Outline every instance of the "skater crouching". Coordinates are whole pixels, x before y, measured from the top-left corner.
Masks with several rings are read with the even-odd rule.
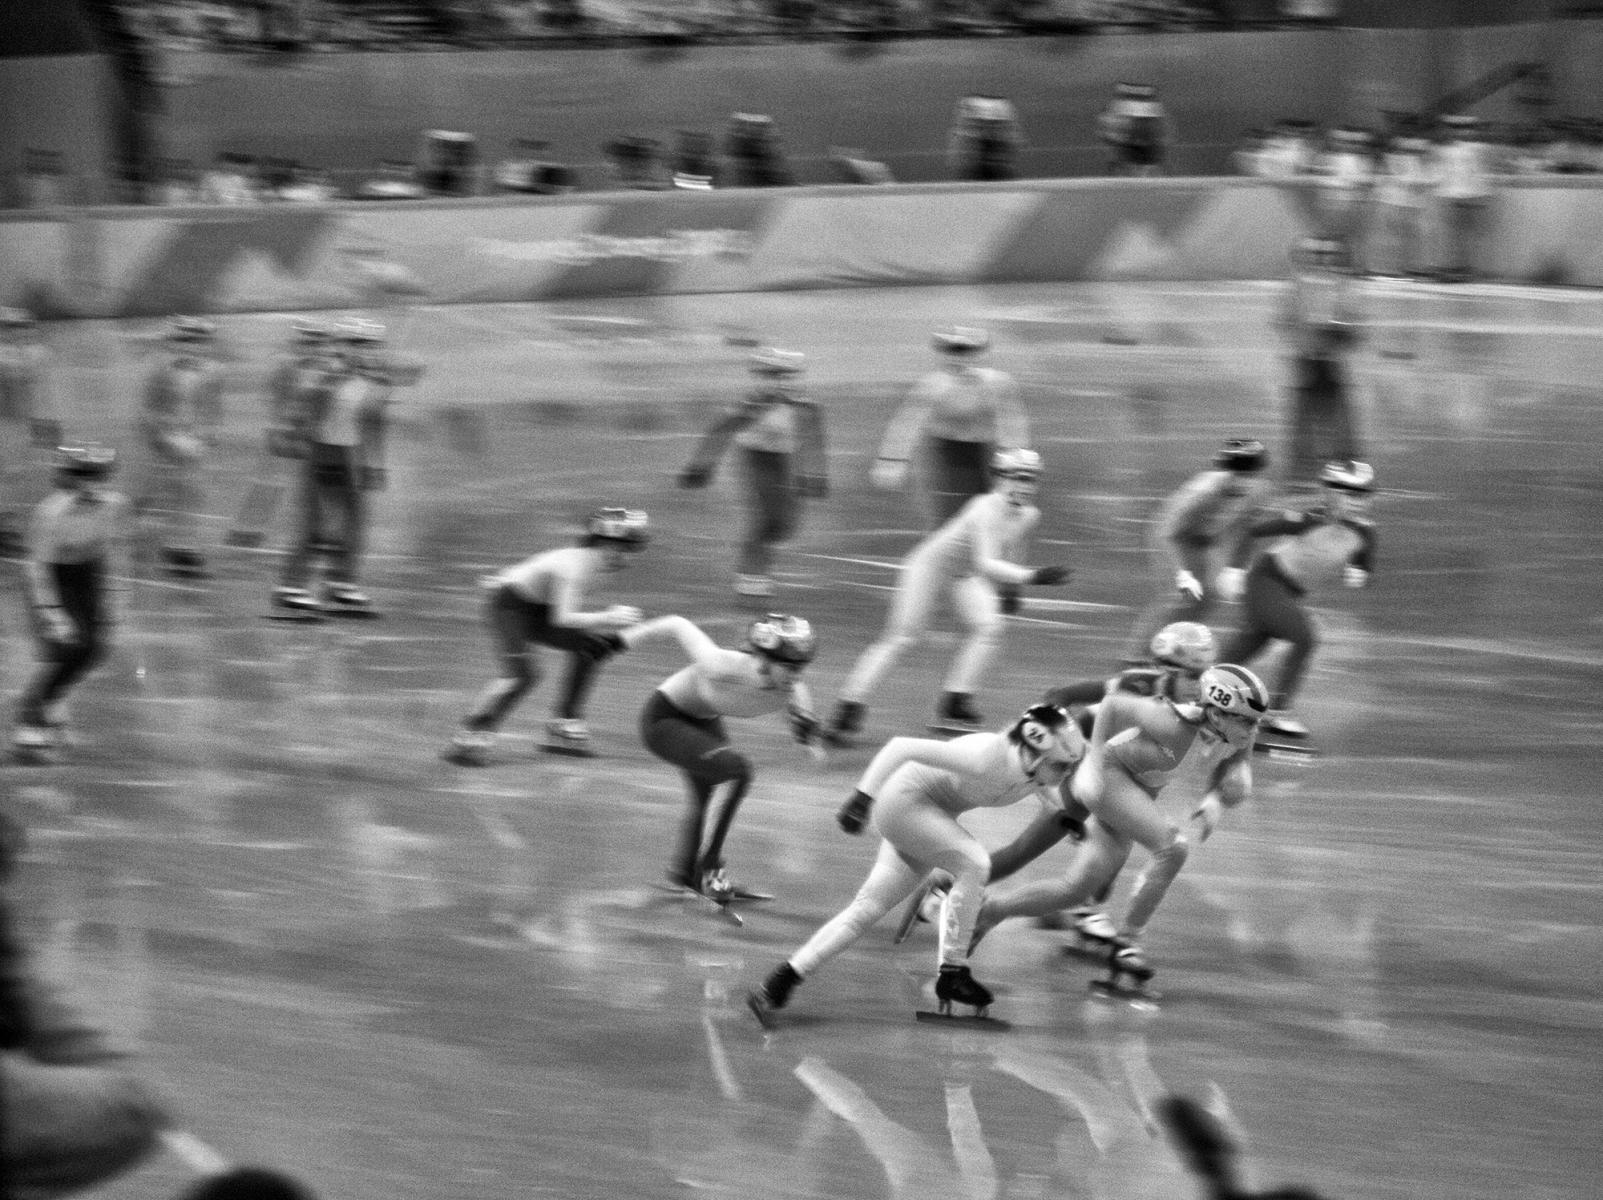
[[[726,876],[723,848],[734,818],[755,776],[752,761],[732,746],[722,722],[725,717],[753,717],[784,710],[798,742],[812,745],[820,728],[808,689],[798,676],[816,654],[816,641],[810,623],[792,615],[773,613],[751,623],[743,650],[719,647],[704,631],[682,616],[666,616],[635,626],[618,636],[626,648],[657,635],[673,636],[692,662],[659,684],[639,716],[642,741],[653,754],[680,769],[689,802],[675,854],[668,868],[668,881],[723,902],[740,890]],[[710,835],[703,841],[706,822],[716,790],[728,785]]]
[[[485,619],[501,665],[501,674],[484,689],[446,751],[445,758],[464,766],[486,766],[499,727],[540,678],[535,648],[543,645],[568,653],[569,665],[563,691],[547,730],[546,749],[581,756],[592,754],[583,710],[600,661],[623,646],[616,634],[642,620],[639,608],[618,604],[599,611],[583,611],[585,592],[596,575],[614,573],[626,567],[630,554],[642,550],[649,540],[647,513],[638,510],[603,508],[590,515],[581,544],[542,552],[486,578]]]
[[[1200,677],[1198,703],[1177,703],[1167,698],[1111,693],[1099,707],[1085,758],[1074,777],[1071,794],[1090,814],[1083,841],[1063,878],[1029,883],[985,897],[974,925],[975,943],[1009,916],[1040,916],[1073,908],[1104,893],[1138,842],[1151,856],[1114,942],[1110,958],[1114,982],[1125,973],[1141,981],[1151,976],[1139,939],[1187,859],[1191,841],[1156,805],[1160,791],[1194,754],[1209,773],[1209,786],[1193,817],[1201,841],[1211,833],[1225,808],[1239,805],[1251,795],[1251,746],[1268,703],[1268,691],[1254,673],[1234,664],[1210,666]],[[1065,835],[1066,826],[1051,827],[1039,819],[994,856],[1015,871]]]
[[[766,1026],[787,1002],[794,987],[852,944],[889,911],[912,894],[929,871],[944,870],[954,881],[943,908],[938,953],[937,999],[944,1012],[955,1002],[983,1011],[993,999],[989,990],[972,978],[967,956],[991,859],[982,844],[958,822],[961,815],[974,809],[1005,807],[1037,794],[1047,806],[1060,806],[1057,790],[1083,756],[1085,741],[1065,710],[1042,705],[1028,709],[1004,731],[968,734],[951,741],[901,737],[891,739],[874,757],[839,818],[847,832],[858,832],[870,815],[882,838],[874,864],[853,901],[828,922],[749,994],[748,1005]]]

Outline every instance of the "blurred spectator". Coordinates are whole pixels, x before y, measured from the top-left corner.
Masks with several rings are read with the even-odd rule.
[[[704,131],[680,130],[676,136],[672,178],[673,187],[684,190],[710,190],[718,184],[716,155],[712,136]]]
[[[1375,185],[1376,214],[1378,226],[1371,265],[1385,275],[1410,276],[1423,272],[1425,229],[1429,193],[1434,189],[1427,155],[1431,146],[1427,139],[1406,131],[1392,138],[1382,157]]]
[[[1261,146],[1254,160],[1260,177],[1275,181],[1293,180],[1307,175],[1313,170],[1316,159],[1316,128],[1312,122],[1301,120],[1284,120],[1277,122]]]
[[[197,198],[199,203],[225,205],[244,205],[256,203],[260,198],[254,173],[255,163],[249,156],[232,152],[218,154],[213,166],[200,177]]]
[[[1364,249],[1362,235],[1367,223],[1375,171],[1371,138],[1367,131],[1348,127],[1337,127],[1331,131],[1314,164],[1316,184],[1315,209],[1320,229],[1324,236],[1341,241],[1347,248],[1352,268],[1363,274]]]
[[[17,930],[10,906],[9,887],[23,847],[23,830],[10,817],[0,812],[0,1079],[4,1084],[4,1126],[0,1130],[0,1165],[7,1196],[53,1197],[91,1188],[127,1171],[156,1151],[167,1118],[151,1095],[128,1070],[128,1054],[71,1009],[56,989],[36,975]]]
[[[893,183],[894,179],[888,167],[882,162],[868,158],[865,151],[854,147],[832,146],[828,148],[827,156],[833,176],[833,182],[872,185]]]
[[[574,173],[569,167],[550,160],[547,141],[535,139],[518,139],[514,145],[514,154],[496,164],[492,174],[494,185],[499,191],[538,194],[559,194],[574,191],[576,184]]]
[[[660,158],[660,143],[651,138],[640,136],[625,136],[609,141],[604,147],[615,186],[633,190],[662,190],[672,186],[664,174]]]
[[[148,202],[160,205],[193,205],[203,203],[200,174],[194,163],[186,159],[164,159],[156,176],[151,182],[148,192]]]
[[[353,198],[365,200],[399,200],[421,198],[426,193],[415,177],[413,165],[403,160],[382,160],[378,165],[378,174],[360,183],[353,194]]]
[[[59,153],[37,148],[27,148],[24,152],[21,168],[17,175],[14,189],[16,206],[23,208],[50,208],[73,203],[72,182]]]
[[[1015,110],[1010,101],[996,96],[977,94],[964,97],[958,102],[948,136],[948,155],[953,178],[965,181],[986,181],[1009,180],[1017,177],[1017,156],[1024,142]]]
[[[790,185],[793,177],[779,142],[772,117],[765,114],[737,112],[731,115],[726,135],[726,156],[729,162],[729,185],[739,187],[769,187]]]
[[[467,132],[439,129],[423,133],[417,177],[418,182],[426,192],[434,195],[465,196],[477,194],[479,190],[479,154],[477,138]]]
[[[1114,98],[1098,119],[1098,134],[1109,152],[1109,174],[1128,176],[1162,176],[1175,132],[1172,122],[1152,85],[1122,82],[1116,85]]]
[[[1442,135],[1431,156],[1431,172],[1435,182],[1439,225],[1442,232],[1442,259],[1437,273],[1448,282],[1466,282],[1478,279],[1484,267],[1484,244],[1488,211],[1493,192],[1494,148],[1485,137],[1479,120],[1470,115],[1454,114],[1443,118]]]
[[[278,198],[286,202],[307,203],[321,203],[339,198],[331,176],[327,171],[310,167],[297,163],[290,163],[288,177],[278,191]]]

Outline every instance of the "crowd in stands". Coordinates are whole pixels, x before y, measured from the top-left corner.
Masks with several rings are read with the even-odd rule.
[[[535,41],[685,38],[689,40],[876,34],[902,36],[1084,31],[1106,28],[1169,30],[1329,20],[1334,14],[1329,0],[1267,0],[1249,5],[1223,0],[113,0],[127,27],[153,53],[198,50],[232,52],[493,47]]]

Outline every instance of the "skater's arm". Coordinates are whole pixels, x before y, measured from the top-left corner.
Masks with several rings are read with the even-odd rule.
[[[1016,873],[1066,837],[1073,835],[1077,829],[1083,831],[1083,824],[1070,820],[1062,809],[1051,807],[1045,809],[1010,842],[990,854],[991,868],[987,883],[994,884]]]
[[[926,423],[933,399],[928,381],[920,381],[898,408],[887,426],[877,453],[877,465],[896,465],[905,470],[917,440]]]
[[[822,407],[809,398],[795,397],[791,401],[798,418],[798,475],[804,494],[815,497],[826,496],[828,485],[828,460]]]
[[[912,762],[961,773],[971,773],[978,765],[972,753],[965,750],[961,739],[955,742],[909,737],[894,737],[884,745],[871,761],[857,785],[858,790],[872,797],[899,767]]]
[[[581,597],[581,580],[564,572],[552,579],[550,586],[550,607],[552,623],[563,627],[596,632],[607,632],[621,630],[639,624],[642,618],[640,610],[632,606],[614,605],[602,611],[582,611],[577,607]]]
[[[671,637],[679,643],[687,658],[693,663],[709,668],[718,667],[726,651],[708,635],[691,621],[680,615],[672,614],[641,622],[618,634],[628,649],[644,641],[662,637]]]
[[[759,410],[756,406],[743,404],[725,412],[709,427],[695,448],[689,461],[679,476],[680,487],[701,487],[711,482],[717,466],[733,437],[754,419]]]
[[[60,510],[57,492],[36,506],[30,516],[27,533],[27,551],[23,566],[26,587],[30,605],[37,610],[61,610],[61,600],[54,574],[50,567],[55,555]]]
[[[1250,798],[1252,787],[1251,756],[1249,747],[1219,764],[1213,771],[1208,788],[1191,817],[1200,827],[1200,840],[1205,840],[1214,830],[1224,811],[1238,806]]]
[[[1047,692],[1042,698],[1041,703],[1069,710],[1078,707],[1097,704],[1102,700],[1110,685],[1110,680],[1096,679],[1065,685]]]
[[[982,518],[977,525],[973,542],[973,564],[975,571],[999,585],[1025,585],[1036,581],[1038,569],[1014,562],[1008,556],[1038,522],[1039,513],[1033,510],[1021,524],[1016,539],[1003,533],[995,521]]]

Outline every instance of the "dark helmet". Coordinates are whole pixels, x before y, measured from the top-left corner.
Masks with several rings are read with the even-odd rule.
[[[74,481],[98,480],[109,476],[115,469],[117,458],[116,451],[112,448],[96,444],[75,444],[58,447],[55,457],[55,468],[58,479]]]

